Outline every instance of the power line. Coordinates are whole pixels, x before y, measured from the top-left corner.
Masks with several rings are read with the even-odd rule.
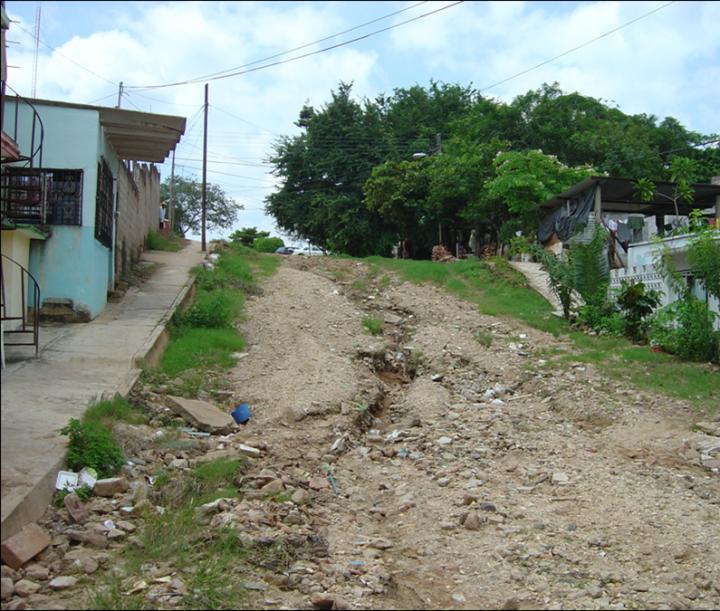
[[[661,10],[675,3],[676,0],[672,0],[665,4],[596,37],[566,51],[560,54],[542,62],[532,67],[517,73],[514,75],[494,83],[486,87],[479,89],[478,93],[481,93],[535,70],[556,60],[595,42],[616,32]]]
[[[340,36],[394,16],[410,10],[427,3],[428,0],[424,0],[415,4],[372,20],[351,28],[294,48],[257,60],[231,68],[199,77],[192,80],[201,82],[208,78],[249,67],[257,64],[272,60],[282,56]]]
[[[288,63],[335,49],[350,44],[369,38],[373,36],[396,28],[443,11],[463,3],[466,0],[457,0],[457,1],[445,6],[404,21],[334,45],[329,46],[318,50],[283,60],[243,70],[209,78],[193,79],[157,85],[135,86],[129,86],[126,88],[143,90],[150,89],[157,89],[192,84],[203,81],[210,81],[219,80],[241,75]]]
[[[39,42],[44,46],[50,49],[55,52],[60,56],[74,64],[78,67],[106,82],[117,86],[118,82],[114,82],[98,74],[92,70],[80,64],[74,60],[69,57],[65,55],[56,48],[50,45],[38,37]],[[34,34],[15,22],[18,28],[23,31],[27,34],[34,37]]]

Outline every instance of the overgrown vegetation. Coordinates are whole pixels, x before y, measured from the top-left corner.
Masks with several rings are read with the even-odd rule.
[[[169,251],[176,252],[182,249],[184,245],[183,239],[174,234],[171,234],[167,237],[163,236],[159,231],[153,230],[148,233],[146,240],[146,247],[152,250]]]
[[[590,362],[611,376],[642,388],[689,400],[699,407],[715,409],[720,405],[720,377],[715,370],[682,361],[668,354],[652,352],[648,346],[635,346],[629,340],[619,336],[592,336],[573,328],[570,322],[552,315],[552,307],[536,292],[528,288],[524,277],[511,268],[505,260],[477,261],[460,261],[450,264],[422,261],[387,259],[371,256],[370,262],[397,273],[402,279],[416,283],[430,282],[437,285],[460,297],[477,304],[482,313],[519,320],[535,328],[561,336],[565,336],[573,343],[573,349],[567,352],[563,350],[543,356],[549,361],[548,366],[560,366],[572,362]]]
[[[122,450],[113,437],[110,431],[104,426],[98,422],[81,422],[73,418],[60,432],[69,437],[67,459],[67,467],[73,471],[79,471],[86,466],[96,470],[100,478],[113,476],[124,463]]]
[[[264,253],[274,253],[277,248],[284,246],[284,241],[278,237],[256,237],[252,244],[253,248],[259,252]]]
[[[258,292],[257,278],[271,274],[279,263],[276,258],[265,255],[237,244],[233,244],[224,248],[211,269],[203,267],[197,270],[195,300],[185,312],[175,312],[170,329],[171,339],[157,371],[147,371],[145,376],[159,382],[164,378],[180,377],[175,390],[185,396],[196,396],[202,386],[211,380],[202,373],[212,369],[232,367],[236,361],[232,354],[244,350],[245,341],[235,328],[236,321],[241,317],[246,295]]]

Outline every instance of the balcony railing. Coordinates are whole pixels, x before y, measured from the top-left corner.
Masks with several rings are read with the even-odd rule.
[[[19,144],[18,136],[24,126],[21,122],[21,105],[27,106],[31,110],[30,119],[30,148],[25,154],[21,154],[18,159],[11,161],[7,161],[4,163],[21,164],[25,167],[42,167],[43,157],[44,127],[41,117],[37,110],[31,102],[21,96],[5,82],[6,88],[15,93],[14,100],[6,97],[5,101],[14,104],[14,119],[12,127],[12,131],[6,130],[5,121],[5,116],[2,117],[2,130],[7,134],[12,137],[15,142]],[[3,115],[5,115],[5,109],[3,109]]]

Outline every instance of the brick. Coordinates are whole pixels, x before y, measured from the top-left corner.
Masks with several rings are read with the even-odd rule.
[[[89,512],[75,492],[72,492],[64,497],[64,504],[70,515],[75,522],[81,524],[87,521],[89,517]]]
[[[5,541],[0,547],[0,555],[3,561],[13,569],[17,570],[34,557],[50,545],[51,539],[49,535],[35,523],[31,523],[18,533]]]
[[[118,493],[123,493],[129,489],[129,484],[127,479],[123,477],[117,478],[110,478],[98,480],[95,485],[94,489],[94,493],[99,496],[107,497],[111,497]]]

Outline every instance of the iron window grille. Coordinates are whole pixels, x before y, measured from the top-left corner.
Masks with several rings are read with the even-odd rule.
[[[109,248],[112,247],[113,215],[113,177],[109,166],[103,157],[98,166],[98,173],[95,222],[95,237],[100,243]]]
[[[42,225],[82,225],[83,170],[23,168],[9,167],[3,169],[1,180],[1,202],[3,219],[18,223]]]

